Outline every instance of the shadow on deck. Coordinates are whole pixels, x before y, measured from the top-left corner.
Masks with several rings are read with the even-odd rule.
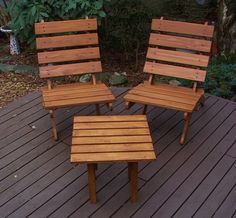
[[[129,184],[127,176],[127,169],[125,164],[100,164],[97,173],[97,192],[98,204],[90,204],[88,197],[86,165],[70,165],[69,158],[73,115],[95,115],[95,106],[89,106],[70,109],[56,110],[60,141],[54,143],[51,139],[51,128],[48,113],[41,107],[41,97],[39,93],[35,92],[14,102],[0,111],[0,211],[1,217],[77,217],[81,218],[86,217],[142,217],[198,217],[235,217],[236,208],[236,104],[220,98],[208,96],[204,107],[193,115],[186,145],[182,147],[178,142],[182,129],[184,114],[174,111],[150,107],[148,111],[148,119],[157,156],[157,161],[150,163],[144,163],[139,165],[139,199],[137,204],[130,204]],[[112,114],[138,114],[141,107],[137,105],[133,106],[130,111],[125,110],[122,97],[128,89],[118,88],[112,91],[117,97]],[[103,114],[110,114],[104,105],[101,110]]]

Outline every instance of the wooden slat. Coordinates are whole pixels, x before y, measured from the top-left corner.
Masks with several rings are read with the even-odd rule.
[[[122,136],[139,135],[146,135],[150,134],[149,130],[146,128],[132,129],[125,128],[121,129],[109,129],[109,131],[105,130],[99,130],[101,129],[93,130],[74,130],[73,133],[73,137],[90,136]]]
[[[87,92],[88,90],[91,91],[100,91],[108,88],[105,84],[101,83],[96,84],[96,85],[84,83],[73,83],[69,84],[55,85],[50,91],[47,87],[43,87],[42,90],[45,96],[46,95],[60,95],[61,92],[68,93],[75,93],[73,92],[79,89],[80,92]]]
[[[59,95],[49,95],[45,96],[44,94],[43,98],[45,102],[56,101],[62,100],[73,99],[87,98],[94,97],[105,96],[110,94],[110,92],[107,88],[107,90],[95,91],[84,92],[80,93],[80,90],[75,91],[70,94],[61,92],[61,94]]]
[[[37,49],[60,48],[65,47],[81,46],[90,45],[97,45],[99,44],[98,40],[98,36],[97,33],[89,33],[87,34],[68,35],[60,36],[54,36],[50,37],[36,38],[36,43]]]
[[[75,61],[85,60],[96,59],[100,58],[100,52],[98,47],[94,48],[85,48],[79,49],[63,50],[57,51],[43,52],[39,52],[38,55],[38,62],[39,64],[54,63],[60,62]]]
[[[152,94],[158,94],[158,93],[163,95],[170,96],[178,98],[184,98],[190,100],[190,101],[195,100],[197,101],[202,95],[203,94],[198,93],[194,95],[195,94],[189,93],[183,93],[170,89],[160,87],[159,89],[157,85],[145,85],[141,84],[133,89],[134,90],[140,90],[138,91],[146,92]],[[194,93],[196,93],[193,90],[191,91]]]
[[[160,92],[155,93],[149,92],[148,91],[148,90],[145,91],[137,89],[134,89],[129,92],[131,94],[133,94],[138,96],[149,97],[155,99],[157,99],[169,101],[180,103],[186,104],[189,105],[195,105],[199,98],[185,98],[180,96],[178,97],[168,94],[167,94]]]
[[[52,108],[52,109],[60,107],[67,107],[77,105],[82,105],[98,103],[109,103],[114,101],[115,100],[113,95],[111,94],[109,95],[101,96],[85,98],[79,98],[60,100],[56,101],[44,102],[43,101],[45,109],[46,108]]]
[[[170,35],[162,34],[151,33],[149,43],[151,45],[156,45],[161,46],[174,48],[178,48],[192,50],[196,51],[207,52],[209,53],[211,49],[211,41],[205,40],[195,39],[184,37],[174,36]]]
[[[185,34],[190,35],[207,37],[211,38],[213,37],[214,27],[215,26],[209,25],[200,24],[184,22],[176,21],[163,20],[157,19],[153,19],[152,24],[152,30],[157,31],[169,32],[174,33]]]
[[[153,147],[152,143],[139,143],[137,144],[127,143],[125,144],[111,144],[107,145],[107,144],[92,145],[86,144],[85,146],[81,145],[78,146],[74,145],[71,146],[71,152],[72,154],[79,153],[84,153],[107,152],[124,152],[131,151],[129,152],[138,151],[153,151]]]
[[[202,89],[198,89],[197,92],[194,92],[193,89],[185,87],[177,86],[166,84],[157,84],[151,85],[147,82],[144,82],[144,84],[140,84],[139,86],[144,86],[149,88],[147,89],[153,89],[155,91],[159,91],[159,90],[163,91],[163,90],[167,92],[172,92],[178,94],[176,93],[183,95],[198,96],[202,96],[200,95],[204,94],[204,90]]]
[[[130,137],[124,136],[116,136],[98,137],[94,136],[92,137],[73,137],[72,140],[72,145],[77,145],[96,144],[105,144],[124,143],[139,143],[152,142],[152,140],[150,136],[128,136]]]
[[[108,93],[109,89],[106,87],[96,87],[96,85],[90,85],[90,90],[89,88],[85,89],[82,88],[78,86],[77,89],[70,89],[70,86],[68,86],[68,90],[62,89],[61,91],[59,88],[55,89],[51,89],[51,91],[47,90],[45,90],[43,91],[43,95],[45,98],[50,97],[57,97],[63,95],[67,96],[72,95],[74,95],[76,93],[83,96],[84,93],[84,95],[88,94],[90,95],[94,93],[97,94],[101,92],[107,91]],[[95,86],[95,88],[92,87]]]
[[[116,116],[109,115],[105,116],[78,116],[74,117],[74,121],[75,123],[80,122],[86,122],[84,123],[93,122],[106,122],[123,121],[129,121],[127,122],[134,121],[147,121],[146,116],[142,115],[137,115],[129,116],[131,115],[126,115]]]
[[[60,21],[48,22],[40,23],[36,23],[35,26],[35,31],[36,35],[49,34],[58,33],[71,32],[86,31],[90,31],[97,30],[97,23],[96,19],[85,19],[83,20],[76,20]]]
[[[195,69],[170,65],[158,63],[154,63],[149,61],[146,61],[144,69],[144,72],[153,74],[162,75],[160,76],[174,77],[184,79],[201,82],[204,82],[206,77],[206,71]]]
[[[72,154],[70,159],[72,163],[87,163],[92,162],[90,163],[105,162],[121,162],[126,161],[124,162],[131,161],[141,161],[141,160],[145,161],[155,160],[156,158],[155,153],[152,151],[144,151],[140,152],[121,152],[103,153],[99,153],[99,155],[95,153],[93,154],[90,153],[81,155],[82,154]]]
[[[191,54],[186,52],[174,51],[156,48],[151,48],[151,47],[148,49],[147,58],[156,60],[169,62],[178,63],[195,66],[200,67],[208,67],[209,57],[205,55]]]
[[[43,78],[57,77],[73,75],[79,75],[87,73],[97,73],[102,72],[102,68],[101,63],[100,61],[95,61],[93,62],[82,63],[72,64],[62,65],[50,66],[40,67],[40,77]]]
[[[125,128],[148,128],[147,122],[141,121],[134,121],[130,122],[97,122],[91,123],[93,122],[85,123],[74,123],[74,129],[108,129]]]
[[[172,109],[187,112],[191,112],[194,110],[195,106],[192,105],[175,102],[170,101],[161,99],[155,99],[148,97],[139,96],[129,93],[124,97],[125,101],[129,102],[133,102],[142,104],[146,105],[158,106],[160,107]]]

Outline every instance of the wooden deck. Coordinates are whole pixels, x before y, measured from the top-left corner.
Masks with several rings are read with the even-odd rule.
[[[123,164],[105,164],[99,165],[97,173],[97,193],[98,203],[94,205],[89,203],[87,185],[87,174],[85,165],[72,165],[69,161],[69,157],[73,115],[95,115],[95,106],[89,106],[70,109],[62,109],[57,111],[57,119],[61,140],[55,143],[51,140],[51,128],[48,113],[41,107],[41,97],[39,93],[35,92],[12,103],[7,107],[0,110],[0,217],[77,217],[81,218],[86,217],[104,218],[109,217],[172,217],[217,217],[236,217],[236,104],[232,102],[211,96],[207,97],[205,107],[193,114],[190,130],[186,145],[181,146],[178,142],[182,129],[183,121],[183,116],[180,112],[149,107],[148,112],[148,118],[158,160],[154,162],[139,164],[139,196],[138,203],[130,204],[129,184],[127,176],[127,167]],[[112,90],[117,97],[112,114],[135,114],[139,113],[140,106],[136,105],[129,111],[125,110],[122,97],[128,89],[119,88]],[[104,105],[101,111],[105,114],[110,114]]]

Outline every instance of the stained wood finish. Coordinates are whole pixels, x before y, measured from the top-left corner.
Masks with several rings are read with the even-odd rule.
[[[83,20],[76,20],[49,22],[39,23],[35,24],[35,32],[37,36],[36,41],[37,49],[39,49],[38,58],[40,77],[47,79],[48,85],[47,87],[42,89],[43,103],[44,108],[50,110],[50,117],[53,129],[53,134],[55,141],[57,138],[57,132],[55,118],[52,110],[65,107],[95,104],[97,114],[100,114],[100,104],[107,104],[109,110],[112,110],[112,103],[115,98],[109,89],[104,85],[97,84],[95,73],[102,73],[102,67],[100,57],[100,52],[98,44],[97,23],[96,19],[85,19]],[[84,86],[67,84],[55,87],[50,78],[72,76],[85,74],[92,73],[92,80],[90,84]]]
[[[174,51],[156,48],[151,48],[151,47],[148,49],[147,58],[150,59],[162,61],[175,63],[182,64],[199,67],[208,67],[209,57],[205,55],[191,54],[186,52]]]
[[[101,63],[100,61],[94,61],[90,62],[81,63],[73,64],[60,65],[52,66],[39,67],[40,73],[40,77],[43,78],[60,77],[77,75],[81,75],[87,73],[98,73],[102,72],[102,68]]]
[[[38,53],[38,63],[41,64],[53,63],[62,62],[78,61],[95,59],[99,59],[100,57],[100,52],[98,47],[94,48],[87,48],[75,49],[56,51],[46,52],[42,52]]]
[[[109,117],[103,116],[93,116],[88,118],[87,122],[85,117],[75,117],[74,119],[73,134],[71,152],[71,162],[80,163],[89,163],[121,161],[127,162],[128,161],[153,160],[155,159],[155,154],[153,151],[152,142],[146,118],[145,116],[138,115],[136,116],[113,116]],[[127,133],[123,133],[128,129]]]
[[[89,33],[87,34],[82,34],[78,35],[78,34],[62,36],[43,37],[39,38],[36,39],[36,45],[38,49],[58,48],[68,47],[83,46],[93,45],[97,45],[99,44],[98,39],[98,35],[95,33]]]
[[[43,96],[43,104],[46,109],[64,107],[79,105],[102,103],[106,103],[113,102],[115,98],[114,97],[109,89],[103,84],[99,84],[95,85],[91,84],[92,85],[88,85],[76,86],[78,87],[73,89],[69,88],[72,86],[68,86],[66,90],[64,85],[61,89],[59,84],[56,88],[55,88],[51,90],[42,90]]]
[[[85,164],[71,165],[69,159],[71,139],[70,134],[74,116],[96,114],[94,105],[90,106],[56,110],[58,127],[60,131],[60,141],[53,143],[51,139],[50,123],[41,104],[41,93],[33,92],[28,95],[20,98],[0,110],[1,128],[0,142],[1,152],[0,164],[1,168],[0,181],[1,190],[0,205],[0,211],[1,217],[95,217],[188,217],[232,217],[235,213],[234,201],[236,194],[235,182],[236,178],[235,147],[236,133],[235,119],[236,113],[236,103],[207,94],[205,105],[199,112],[193,113],[186,146],[180,146],[178,141],[183,123],[181,114],[174,111],[148,107],[147,114],[154,146],[158,156],[157,160],[150,163],[139,163],[138,191],[139,195],[137,204],[130,205],[130,184],[127,177],[128,169],[126,164],[100,164],[96,172],[98,205],[91,205],[89,198],[87,174],[87,168]],[[108,115],[116,114],[137,114],[142,107],[137,105],[126,111],[122,102],[122,97],[128,89],[124,88],[117,88],[112,90],[117,97],[117,101],[113,106],[113,112],[108,112],[105,105],[101,107],[101,113]],[[32,124],[37,129],[31,129]]]
[[[130,102],[135,102],[140,103],[146,105],[160,106],[165,108],[177,110],[185,112],[193,112],[197,104],[200,100],[203,93],[202,92],[196,93],[191,89],[189,88],[187,92],[185,92],[185,88],[183,89],[178,87],[166,85],[156,85],[144,84],[140,84],[140,85],[134,88],[124,97],[125,101]]]
[[[202,39],[194,39],[185,37],[170,35],[165,34],[151,33],[149,43],[150,45],[154,45],[167,47],[174,48],[185,49],[189,50],[205,52],[209,53],[211,50],[211,45],[212,45],[211,41]]]
[[[86,163],[88,166],[88,172],[90,200],[92,203],[96,203],[96,192],[94,164],[106,162],[124,162],[128,163],[128,168],[131,187],[131,202],[135,203],[137,201],[138,191],[138,161],[146,161],[155,160],[156,158],[146,118],[146,116],[132,115],[134,116],[92,116],[90,117],[78,116],[74,118],[70,161],[73,163]]]
[[[38,35],[52,34],[59,33],[73,32],[88,31],[96,31],[97,29],[97,23],[96,19],[85,19],[81,20],[77,20],[59,21],[48,22],[38,23],[35,24],[35,34]]]
[[[182,145],[185,142],[187,135],[191,114],[193,110],[198,109],[200,104],[204,98],[204,91],[198,89],[198,82],[204,82],[206,77],[206,68],[209,62],[209,54],[211,49],[214,27],[206,24],[198,24],[166,20],[162,19],[153,19],[152,24],[152,29],[153,33],[150,34],[149,46],[146,57],[147,59],[144,68],[144,72],[150,74],[149,79],[144,85],[139,85],[132,90],[124,97],[126,106],[128,109],[136,103],[143,104],[143,108],[142,113],[144,114],[147,110],[148,105],[166,108],[181,111],[188,114],[187,119],[184,115],[184,127],[180,142]],[[154,75],[158,76],[184,79],[193,82],[193,88],[184,88],[167,85],[153,86],[153,81]]]
[[[164,20],[158,19],[153,19],[152,26],[152,30],[157,31],[167,32],[174,33],[184,34],[198,36],[213,38],[214,27],[210,25],[197,24],[193,23],[183,22],[177,21],[173,21],[162,19]]]
[[[159,75],[161,76],[174,77],[188,80],[200,82],[204,82],[206,77],[206,71],[197,69],[193,69],[184,67],[177,66],[165,64],[150,62],[151,61],[146,61],[144,69],[144,72],[147,73]]]

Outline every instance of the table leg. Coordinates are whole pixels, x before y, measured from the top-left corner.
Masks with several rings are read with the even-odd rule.
[[[88,179],[89,191],[90,199],[91,203],[96,203],[96,181],[95,172],[96,164],[87,164],[88,170]]]
[[[131,202],[133,203],[137,202],[138,194],[138,162],[132,162],[128,163],[128,165],[130,178],[131,190]]]

